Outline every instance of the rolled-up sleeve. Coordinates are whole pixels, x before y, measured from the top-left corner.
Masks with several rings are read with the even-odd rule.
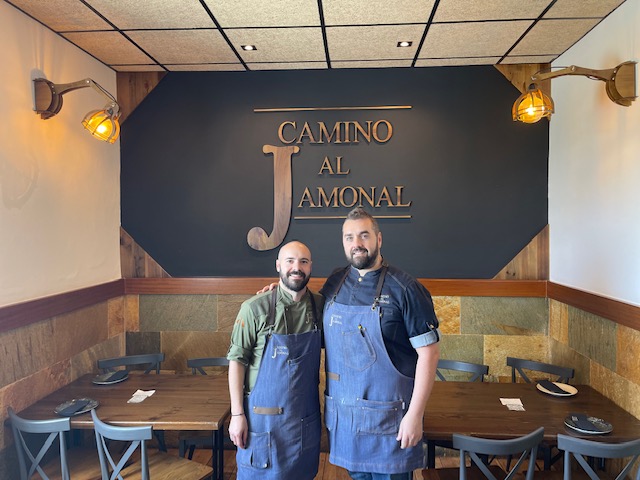
[[[241,307],[234,325],[232,332],[229,350],[226,358],[231,361],[236,361],[246,366],[250,364],[253,356],[253,352],[257,339],[257,329],[256,320],[249,306],[244,302]]]
[[[416,280],[407,287],[405,295],[405,313],[404,311],[405,324],[411,345],[416,349],[422,347],[434,344],[440,341],[439,323],[436,316],[432,298],[430,294],[425,287]]]

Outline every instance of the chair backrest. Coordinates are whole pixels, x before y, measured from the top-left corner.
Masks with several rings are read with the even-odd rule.
[[[91,410],[98,452],[103,480],[114,480],[118,478],[122,469],[128,466],[129,461],[136,450],[140,449],[141,475],[141,480],[149,480],[149,469],[146,442],[152,438],[152,426],[124,427],[110,425],[100,420],[95,411]],[[121,443],[111,443],[112,450],[108,449],[110,445],[109,439],[128,443],[124,451]]]
[[[204,358],[193,358],[187,360],[187,366],[192,369],[192,374],[196,374],[198,372],[203,375],[207,375],[207,374],[203,367],[229,367],[229,360],[225,357],[206,357]]]
[[[630,457],[627,463],[623,465],[619,474],[617,475],[616,480],[623,480],[630,472],[640,457],[640,439],[628,442],[615,444],[598,442],[569,436],[562,434],[557,435],[559,449],[564,451],[564,463],[565,467],[571,465],[570,459],[572,455],[592,480],[597,480],[600,478],[585,456],[595,458],[625,458]],[[571,468],[565,468],[564,480],[570,480],[571,476]],[[640,467],[636,472],[634,479],[640,480]]]
[[[516,383],[516,370],[526,382],[531,384],[531,379],[526,374],[523,369],[545,373],[558,376],[554,381],[565,383],[568,383],[574,376],[574,369],[546,363],[524,359],[513,357],[507,357],[506,362],[512,369],[512,382]]]
[[[503,479],[510,480],[517,474],[525,460],[529,459],[525,480],[532,480],[535,472],[535,460],[537,456],[538,445],[542,442],[545,428],[541,427],[530,433],[516,439],[498,440],[481,438],[455,434],[453,436],[453,447],[460,450],[460,480],[467,480],[466,454],[471,458],[471,465],[476,466],[489,480],[497,480],[493,473],[479,455],[506,456],[521,454],[518,461],[514,464]]]
[[[484,375],[487,375],[489,370],[489,366],[481,364],[460,361],[439,359],[436,372],[437,377],[442,381],[446,381],[446,378],[440,370],[451,370],[470,373],[473,375],[467,380],[471,382],[478,381],[482,382],[484,379]]]
[[[19,463],[20,475],[21,480],[31,479],[37,471],[41,478],[45,480],[49,478],[43,471],[41,463],[47,453],[57,440],[59,447],[60,469],[63,480],[69,480],[69,474],[67,462],[64,432],[70,431],[70,417],[55,418],[44,420],[29,420],[18,416],[10,406],[7,413],[11,423]],[[42,439],[35,447],[33,436],[27,434],[41,434]]]
[[[145,374],[150,373],[151,370],[155,370],[156,373],[160,373],[160,364],[164,361],[165,357],[164,353],[153,353],[151,354],[146,354],[117,357],[97,360],[97,366],[105,373],[111,371],[115,371],[116,367],[124,366],[127,367],[142,365],[146,365]]]

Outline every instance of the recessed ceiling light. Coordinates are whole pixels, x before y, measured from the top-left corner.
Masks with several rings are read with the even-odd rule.
[[[400,41],[397,43],[397,47],[410,47],[412,44],[412,42],[410,41]]]
[[[254,45],[242,45],[241,48],[246,51],[252,51],[257,50],[256,46]]]

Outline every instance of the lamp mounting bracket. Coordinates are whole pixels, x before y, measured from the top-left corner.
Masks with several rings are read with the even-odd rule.
[[[35,112],[41,115],[41,119],[48,119],[56,115],[61,110],[63,101],[63,95],[68,92],[84,88],[90,87],[109,100],[110,103],[116,103],[115,98],[94,81],[88,78],[75,82],[63,84],[56,84],[43,78],[34,79]]]
[[[573,65],[553,72],[537,73],[531,76],[532,81],[540,81],[568,75],[577,75],[600,80],[606,82],[606,90],[607,94],[612,101],[623,106],[630,106],[632,102],[636,99],[636,62],[630,61],[626,61],[611,69],[598,70],[585,68]]]

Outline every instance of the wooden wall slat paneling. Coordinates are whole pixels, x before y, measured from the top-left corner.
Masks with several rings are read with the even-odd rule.
[[[527,246],[520,251],[517,256],[503,268],[493,279],[516,280],[547,280],[549,273],[549,226],[547,225],[541,232],[537,234]]]
[[[532,82],[531,76],[538,72],[550,70],[551,64],[548,63],[544,64],[519,64],[493,65],[499,71],[522,93],[524,93]],[[545,93],[550,96],[551,94],[551,80],[545,80],[536,82],[539,88]],[[513,97],[515,102],[517,97]]]
[[[117,88],[117,101],[121,108],[120,123],[124,122],[131,113],[140,103],[158,84],[166,74],[166,72],[117,72],[116,76]]]
[[[608,319],[620,324],[640,331],[640,307],[635,306],[558,284],[552,282],[548,282],[548,297],[574,307]]]
[[[120,246],[121,268],[121,274],[123,278],[162,278],[171,276],[132,238],[121,226],[120,233]]]
[[[124,281],[121,279],[110,282],[65,293],[50,296],[0,308],[0,332],[17,328],[78,309],[83,308],[123,295],[124,291]]]

